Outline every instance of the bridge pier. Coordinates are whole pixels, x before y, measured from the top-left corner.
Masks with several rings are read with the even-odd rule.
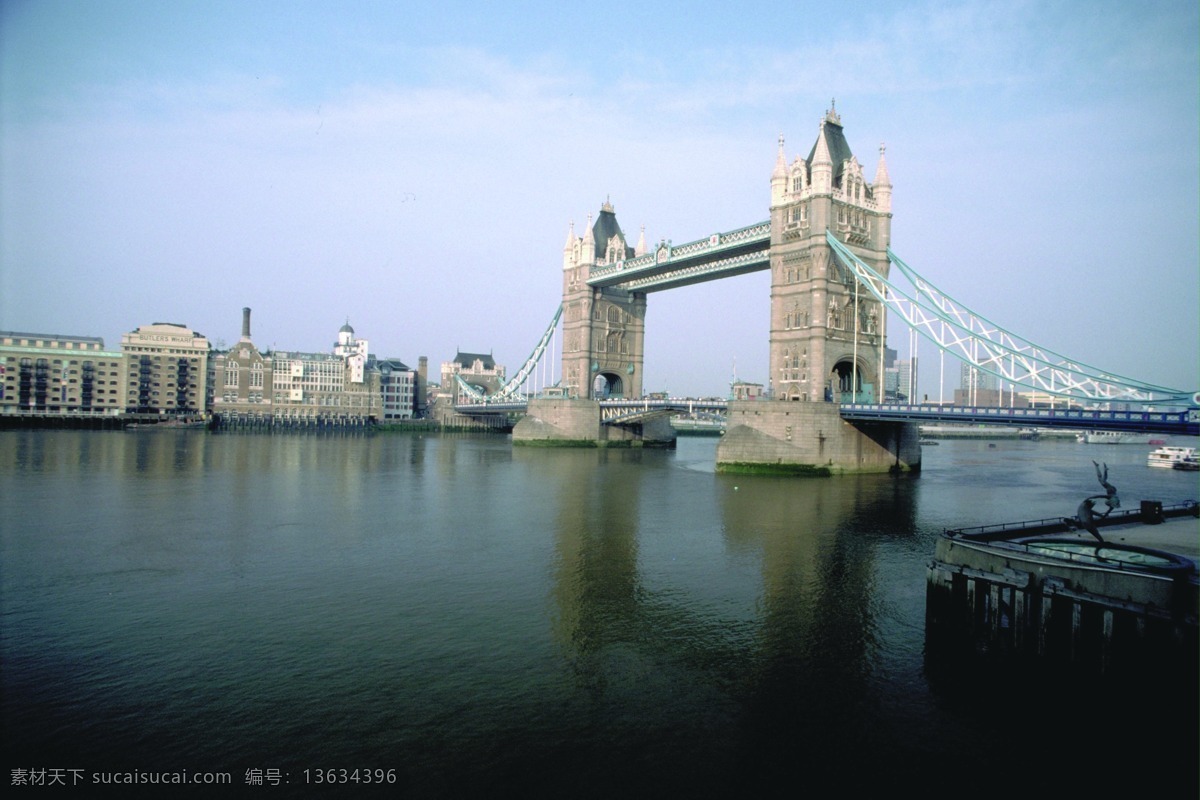
[[[534,399],[529,402],[526,414],[515,426],[513,432],[513,444],[519,446],[574,447],[670,447],[674,445],[675,433],[666,416],[649,420],[641,424],[622,426],[601,424],[600,402],[594,400],[574,399]]]
[[[914,422],[849,422],[840,417],[837,405],[832,403],[743,401],[729,403],[727,430],[717,449],[717,471],[723,472],[764,473],[819,476],[854,473],[882,473],[920,470],[919,426]]]

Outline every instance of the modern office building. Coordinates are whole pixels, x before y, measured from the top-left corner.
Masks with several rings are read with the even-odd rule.
[[[417,414],[417,393],[418,381],[416,372],[397,359],[382,359],[375,362],[374,367],[378,371],[382,403],[382,420],[386,422],[414,418]]]
[[[896,360],[895,364],[897,385],[896,389],[898,402],[919,402],[921,398],[918,393],[917,377],[917,358]]]

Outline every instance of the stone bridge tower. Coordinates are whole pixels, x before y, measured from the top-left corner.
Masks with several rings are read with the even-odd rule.
[[[825,237],[827,229],[884,278],[888,276],[892,191],[882,147],[874,182],[866,183],[862,166],[851,152],[838,115],[832,106],[821,122],[818,135],[806,160],[797,156],[790,164],[786,163],[782,135],[771,181],[771,312],[769,380],[773,398],[780,400],[820,402],[882,401],[885,309],[863,288],[856,293],[856,278],[839,264]]]
[[[592,267],[619,262],[645,253],[644,232],[636,248],[628,246],[611,204],[606,201],[593,225],[589,215],[589,226],[582,238],[576,236],[572,225],[564,248],[563,265],[563,317],[562,376],[569,396],[581,399],[602,399],[606,397],[641,397],[642,393],[646,294],[614,288],[592,288],[587,282]]]

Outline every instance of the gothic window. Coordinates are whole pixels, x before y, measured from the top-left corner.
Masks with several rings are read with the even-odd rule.
[[[615,306],[610,306],[608,310],[608,323],[619,323],[621,320],[621,314],[620,309]]]
[[[785,314],[785,329],[790,329],[792,326],[792,317],[791,313]]]

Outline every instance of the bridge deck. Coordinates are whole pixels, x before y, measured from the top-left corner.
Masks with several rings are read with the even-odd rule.
[[[1192,408],[1175,411],[1115,411],[1083,409],[1004,408],[914,404],[875,405],[846,403],[838,406],[843,419],[906,422],[949,422],[953,423],[1155,433],[1182,435],[1200,435],[1200,409]],[[623,424],[663,413],[696,414],[722,414],[728,410],[728,401],[719,399],[668,398],[664,399],[618,399],[599,400],[603,424]],[[519,413],[525,410],[525,402],[459,404],[455,410],[465,414]]]
[[[1113,411],[1086,409],[1004,408],[942,405],[886,405],[842,404],[840,410],[843,419],[905,421],[954,422],[966,424],[1013,425],[1019,426],[1194,435],[1200,435],[1200,409],[1188,409],[1177,411]]]

